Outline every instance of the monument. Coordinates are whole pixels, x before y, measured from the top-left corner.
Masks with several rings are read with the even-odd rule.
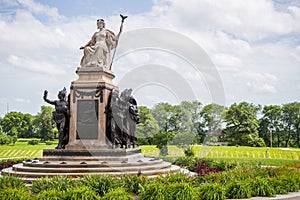
[[[140,148],[136,147],[136,137],[135,133],[136,125],[139,121],[139,113],[136,99],[132,95],[132,89],[126,89],[120,93],[119,88],[112,82],[115,76],[112,70],[113,57],[123,28],[123,24],[127,16],[121,15],[121,24],[119,32],[116,36],[112,31],[105,28],[105,22],[102,18],[97,20],[97,25],[98,31],[93,34],[90,40],[83,46],[79,48],[84,51],[80,64],[76,71],[78,79],[72,82],[70,88],[70,93],[68,96],[65,88],[58,93],[58,100],[50,100],[46,97],[49,91],[45,90],[43,99],[48,103],[55,106],[55,112],[53,112],[53,118],[56,123],[59,134],[59,143],[55,149],[43,149],[43,158],[25,161],[10,168],[2,170],[2,175],[12,175],[19,176],[29,182],[37,178],[48,176],[70,176],[74,177],[83,176],[87,174],[134,174],[141,173],[145,175],[152,176],[173,172],[178,172],[180,168],[162,160],[157,158],[148,158],[143,155]]]

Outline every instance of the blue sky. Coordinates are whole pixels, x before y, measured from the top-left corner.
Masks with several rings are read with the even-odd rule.
[[[220,1],[200,0],[112,0],[0,0],[0,82],[1,86],[0,101],[0,117],[6,113],[8,103],[10,111],[20,111],[24,113],[36,114],[40,109],[40,105],[46,105],[41,98],[45,89],[49,90],[49,97],[55,99],[58,91],[64,87],[69,88],[71,82],[77,78],[75,73],[83,53],[77,49],[85,44],[96,30],[95,19],[104,18],[108,29],[117,32],[120,25],[120,12],[129,16],[124,25],[124,31],[118,49],[124,49],[129,41],[136,41],[129,36],[141,30],[146,30],[143,39],[147,40],[154,32],[152,28],[174,32],[160,41],[162,45],[169,40],[180,47],[187,47],[180,52],[191,54],[198,52],[200,60],[210,59],[213,64],[210,68],[214,75],[207,71],[196,71],[192,62],[186,60],[173,49],[172,45],[162,50],[142,47],[138,50],[121,57],[114,62],[115,83],[120,84],[134,73],[141,73],[141,66],[160,65],[175,77],[165,75],[164,83],[156,82],[158,74],[146,83],[141,81],[146,79],[138,74],[133,81],[141,85],[128,84],[134,89],[134,93],[140,105],[152,106],[156,103],[164,101],[172,103],[180,103],[184,98],[175,92],[177,88],[188,91],[183,85],[188,85],[194,93],[185,100],[197,99],[205,104],[214,102],[211,79],[218,77],[220,88],[224,97],[220,104],[229,105],[235,102],[247,101],[257,104],[280,104],[300,100],[300,0],[224,0]],[[152,73],[157,73],[153,68],[149,67]]]

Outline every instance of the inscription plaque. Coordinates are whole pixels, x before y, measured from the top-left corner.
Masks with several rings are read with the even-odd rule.
[[[98,139],[98,100],[78,100],[77,103],[77,139],[85,140],[92,139]]]

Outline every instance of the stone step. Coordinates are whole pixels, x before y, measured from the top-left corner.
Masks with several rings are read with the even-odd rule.
[[[138,171],[120,171],[100,172],[88,172],[84,173],[68,172],[57,173],[37,172],[18,171],[14,171],[11,166],[10,168],[2,169],[2,175],[11,175],[19,177],[30,178],[55,177],[53,176],[65,176],[74,178],[77,177],[82,177],[86,175],[103,175],[107,174],[112,175],[119,175],[126,174],[133,175],[138,173]],[[175,165],[172,165],[169,167],[161,169],[141,170],[142,175],[150,176],[159,175],[163,174],[179,172],[180,171],[180,167]]]
[[[46,161],[39,161],[35,160],[31,161],[24,161],[23,164],[25,166],[31,167],[52,168],[80,168],[84,167],[86,168],[107,167],[118,167],[137,166],[150,165],[162,163],[163,161],[162,159],[150,158],[143,158],[133,162],[121,161],[118,162],[114,161],[68,161],[64,160]]]
[[[101,166],[91,167],[87,164],[84,166],[82,165],[78,167],[72,167],[58,168],[54,167],[50,168],[48,167],[46,168],[38,166],[39,165],[33,166],[25,166],[22,164],[17,164],[13,166],[13,170],[15,171],[24,172],[34,172],[55,173],[86,173],[95,172],[93,173],[102,172],[129,172],[133,171],[136,172],[140,170],[153,170],[158,169],[169,168],[171,165],[171,163],[165,162],[160,162],[162,163],[147,164],[143,165],[121,166],[109,166],[111,165]]]

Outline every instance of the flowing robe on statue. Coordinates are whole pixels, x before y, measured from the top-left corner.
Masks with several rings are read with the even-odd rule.
[[[92,38],[84,48],[84,54],[81,60],[81,66],[84,67],[100,67],[109,68],[111,63],[112,50],[116,47],[117,39],[115,35],[112,31],[105,29],[95,32]]]

